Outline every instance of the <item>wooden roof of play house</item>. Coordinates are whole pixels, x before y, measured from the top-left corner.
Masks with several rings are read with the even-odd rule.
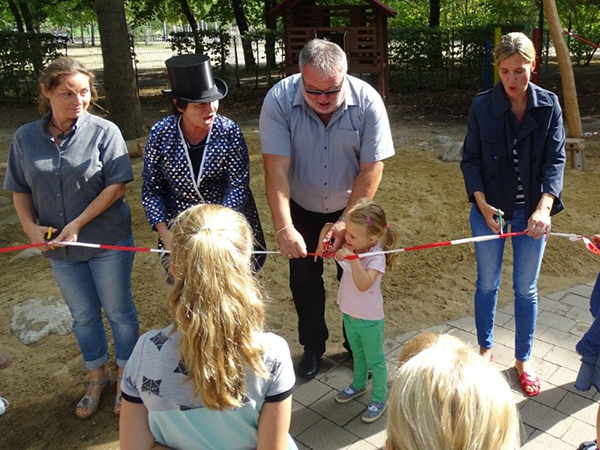
[[[378,0],[365,0],[361,5],[318,5],[315,0],[285,0],[267,13],[274,17],[282,16],[284,26],[285,70],[286,76],[298,72],[298,57],[303,46],[313,38],[325,38],[340,45],[345,51],[348,61],[348,72],[356,74],[365,73],[377,74],[379,79],[378,86],[380,94],[385,98],[387,94],[389,73],[387,55],[387,18],[395,16],[397,12]]]

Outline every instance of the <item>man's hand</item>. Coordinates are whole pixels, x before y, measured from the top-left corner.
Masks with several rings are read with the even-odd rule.
[[[330,229],[325,235],[323,239],[324,240],[332,243],[329,249],[329,253],[334,254],[345,244],[345,229],[346,225],[345,222],[339,220],[333,224]]]
[[[281,230],[276,236],[279,248],[282,256],[289,259],[302,257],[303,258],[307,256],[306,244],[301,234],[292,226]]]

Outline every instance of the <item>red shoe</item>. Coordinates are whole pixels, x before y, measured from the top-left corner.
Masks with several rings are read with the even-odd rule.
[[[539,394],[541,389],[540,385],[540,381],[538,377],[534,375],[531,375],[524,371],[519,377],[519,383],[522,390],[525,395],[529,397],[533,397]]]

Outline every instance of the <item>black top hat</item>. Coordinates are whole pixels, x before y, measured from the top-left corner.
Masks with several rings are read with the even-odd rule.
[[[185,54],[172,57],[164,61],[167,67],[172,89],[162,90],[163,94],[171,98],[179,99],[194,103],[207,103],[224,98],[228,92],[228,86],[221,78],[213,77],[210,63],[210,59],[207,55],[193,54]]]

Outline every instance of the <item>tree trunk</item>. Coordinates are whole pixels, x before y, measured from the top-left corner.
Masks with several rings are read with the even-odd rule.
[[[146,134],[146,127],[142,119],[141,108],[137,91],[125,15],[124,0],[95,0],[95,6],[101,43],[104,69],[104,83],[107,107],[109,114],[108,118],[116,123],[126,140],[140,137]]]
[[[555,0],[544,0],[544,8],[551,36],[556,52],[562,84],[564,101],[565,105],[564,111],[568,129],[568,137],[575,138],[581,138],[582,134],[582,127],[572,63],[569,51],[563,37],[562,28],[557,11]]]
[[[248,24],[245,15],[243,7],[243,0],[232,0],[232,5],[234,10],[234,14],[239,31],[242,37],[242,44],[244,56],[245,66],[247,69],[255,66],[256,64],[254,56],[252,49],[252,41],[244,37],[249,30]]]
[[[82,48],[85,48],[85,31],[83,22],[80,22],[80,28],[81,42]]]
[[[275,39],[268,37],[265,44],[265,48],[267,63],[269,67],[273,68],[276,66]],[[265,0],[265,22],[267,30],[276,30],[276,23],[277,19],[273,17],[268,15],[269,11],[276,6],[276,0]]]
[[[440,23],[440,0],[430,0],[429,26],[432,28],[437,27],[439,27]]]
[[[90,23],[90,30],[91,46],[94,47],[96,46],[95,37],[95,26],[93,21],[91,22]]]
[[[32,21],[31,14],[27,5],[25,1],[21,1],[19,4],[19,7],[21,11],[27,32],[31,33],[35,33],[35,28]]]
[[[178,0],[182,8],[182,12],[186,18],[192,30],[195,46],[195,53],[199,54],[203,54],[203,48],[198,29],[198,24],[192,12],[187,0]]]
[[[436,68],[438,69],[443,66],[442,43],[442,34],[439,28],[440,22],[440,0],[430,0],[429,3],[430,7],[429,22],[429,27],[433,29],[437,29],[437,33],[435,37],[435,42],[432,43],[431,48],[430,61],[432,69]]]
[[[11,11],[14,17],[18,32],[23,33],[25,32],[22,19],[19,10],[16,5],[12,0],[8,0],[8,4]]]

